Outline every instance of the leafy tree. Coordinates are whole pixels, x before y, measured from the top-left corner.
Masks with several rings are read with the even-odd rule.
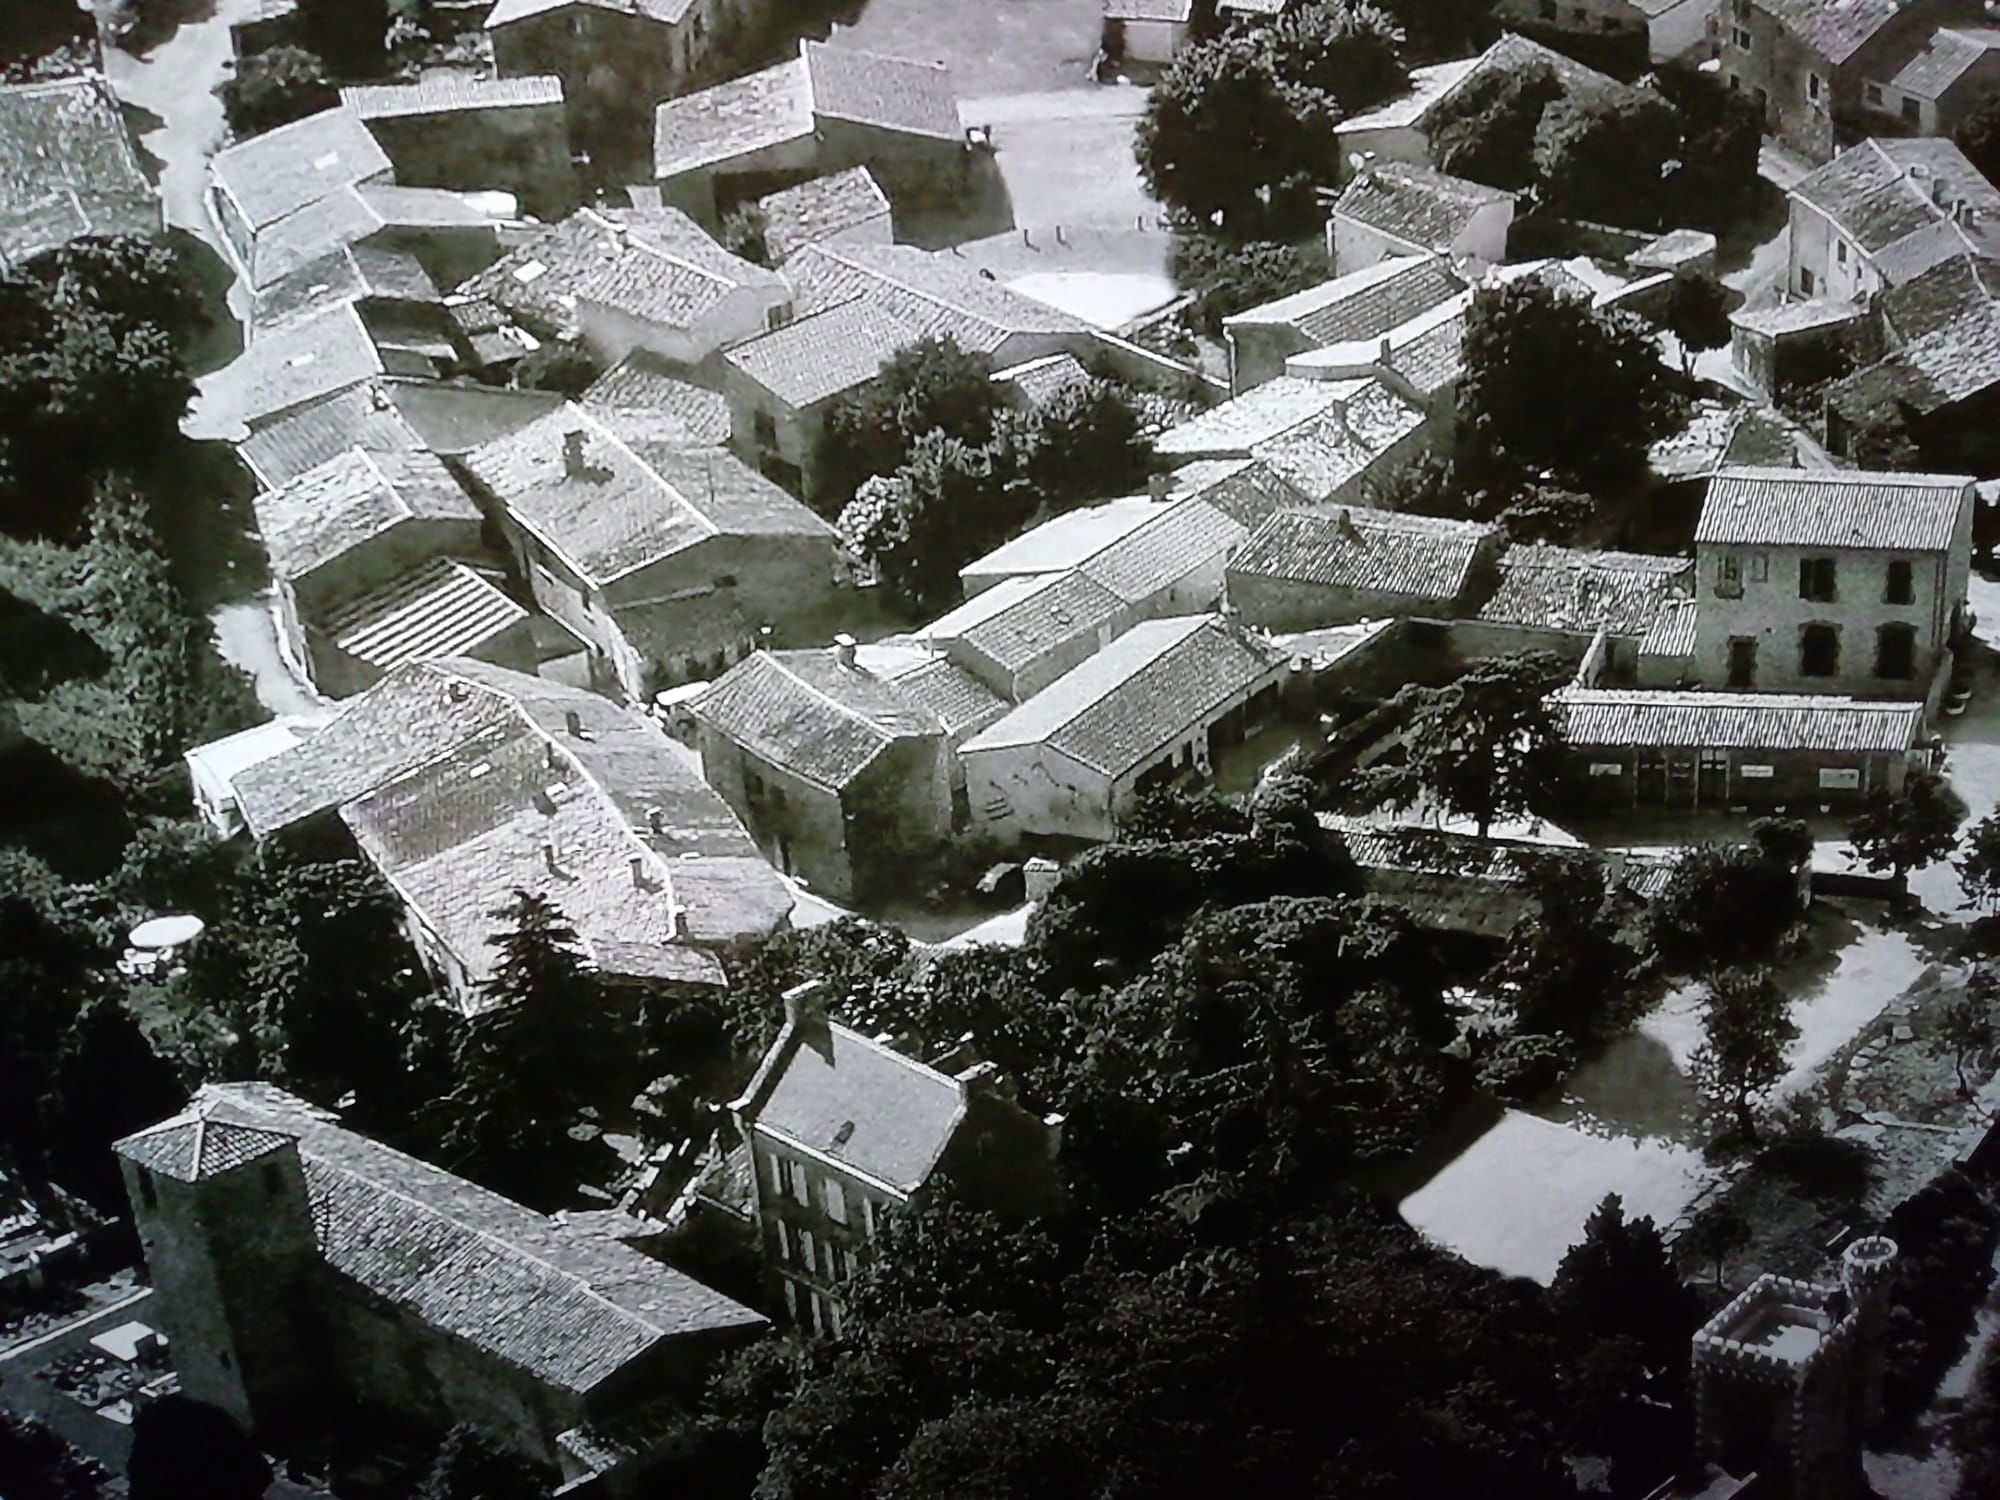
[[[937,429],[918,440],[909,461],[891,477],[866,480],[839,518],[837,528],[853,552],[873,569],[886,590],[913,616],[923,617],[951,607],[959,595],[958,569],[978,554],[977,533],[971,529],[1005,483],[990,448],[973,448]]]
[[[1953,132],[1953,140],[1972,165],[1992,182],[2000,183],[2000,97],[1988,97],[1963,120]]]
[[[300,0],[299,15],[302,38],[309,52],[325,59],[333,74],[346,79],[373,77],[383,72],[387,63],[387,38],[390,25],[390,0]]]
[[[1786,1066],[1785,1050],[1800,1034],[1790,1018],[1790,999],[1767,974],[1761,970],[1731,970],[1709,976],[1703,1019],[1703,1041],[1692,1058],[1694,1080],[1705,1097],[1717,1107],[1731,1110],[1737,1130],[1747,1139],[1756,1135],[1755,1103],[1783,1078]]]
[[[1410,80],[1402,55],[1403,34],[1388,12],[1368,0],[1310,0],[1285,12],[1264,34],[1280,77],[1291,86],[1312,90],[1334,101],[1341,115],[1355,115],[1404,93]]]
[[[1568,95],[1552,100],[1541,113],[1535,132],[1534,161],[1544,201],[1550,208],[1571,217],[1646,229],[1660,228],[1664,207],[1660,185],[1678,144],[1678,122],[1668,105],[1643,94],[1603,98]]]
[[[1612,911],[1605,869],[1595,857],[1554,857],[1542,861],[1533,876],[1534,905],[1519,919],[1487,977],[1487,985],[1514,1010],[1517,1030],[1529,1033],[1551,1033],[1586,1041],[1620,1027],[1629,1014],[1635,956],[1618,938],[1619,923]]]
[[[1758,170],[1764,123],[1758,108],[1744,91],[1730,88],[1722,77],[1682,64],[1670,64],[1655,70],[1648,82],[1677,114],[1681,133],[1674,167],[1667,179],[1668,220],[1720,232],[1745,211],[1748,199],[1761,188]]]
[[[1866,808],[1850,822],[1848,832],[1855,852],[1871,870],[1889,870],[1899,883],[1908,872],[1949,858],[1958,846],[1958,828],[1967,810],[1943,776],[1932,770],[1921,769],[1910,772],[1901,790],[1894,794],[1879,790],[1872,795]]]
[[[265,1493],[273,1477],[270,1466],[226,1411],[178,1393],[143,1406],[133,1421],[131,1456],[126,1467],[132,1500],[256,1500]]]
[[[428,1474],[413,1500],[551,1500],[556,1478],[472,1425],[460,1422],[450,1429]]]
[[[445,1104],[445,1147],[467,1174],[531,1206],[556,1203],[573,1186],[577,1155],[571,1133],[607,1076],[617,1076],[603,1036],[609,1012],[601,985],[581,953],[575,930],[546,898],[523,891],[493,915],[504,925],[492,941],[499,954],[493,972],[480,986],[479,1011],[460,1032],[454,1060],[456,1086]]]
[[[1973,1092],[1966,1074],[1967,1059],[1975,1053],[1991,1050],[1995,1042],[1995,1003],[2000,1000],[2000,976],[1983,966],[1973,971],[1963,988],[1944,1002],[1929,1044],[1933,1053],[1951,1056],[1961,1095],[1969,1099]]]
[[[602,372],[602,365],[591,351],[580,344],[550,341],[531,351],[515,364],[510,376],[510,383],[515,389],[555,392],[574,399],[581,396]]]
[[[91,23],[81,9],[65,0],[14,0],[0,9],[0,67],[9,82],[25,81],[39,72],[34,65],[52,54],[88,41]]]
[[[1379,0],[1380,6],[1405,34],[1408,62],[1415,65],[1476,55],[1497,38],[1500,28],[1491,0]]]
[[[1956,866],[1966,893],[1974,904],[1990,909],[2000,906],[2000,812],[1990,814],[1976,822],[1966,834]]]
[[[890,1216],[869,1261],[848,1286],[847,1301],[852,1314],[868,1320],[940,1310],[954,1316],[1006,1316],[1032,1322],[1060,1315],[1058,1245],[1039,1225],[1027,1224],[1012,1231],[995,1216],[968,1203],[948,1187],[927,1197],[918,1208]]]
[[[1806,851],[1761,849],[1756,843],[1698,846],[1682,854],[1664,888],[1647,909],[1647,941],[1650,952],[1668,973],[1702,974],[1763,963],[1775,957],[1788,934],[1805,913],[1798,872],[1810,851],[1809,838]]]
[[[1563,1037],[1529,1033],[1517,1033],[1502,1037],[1480,1061],[1479,1086],[1497,1097],[1510,1102],[1528,1102],[1552,1089],[1577,1065],[1576,1047]]]
[[[773,260],[768,241],[768,216],[760,203],[750,202],[733,207],[723,218],[718,238],[725,250],[755,264],[768,267],[772,266]]]
[[[1235,243],[1213,234],[1180,234],[1173,240],[1171,269],[1177,287],[1193,296],[1187,313],[1194,325],[1213,338],[1220,338],[1224,318],[1315,286],[1331,277],[1331,265],[1321,248],[1276,241],[1251,241]]]
[[[1191,793],[1167,786],[1140,795],[1130,815],[1120,822],[1118,832],[1121,843],[1172,842],[1218,836],[1244,835],[1252,832],[1251,816],[1210,788]]]
[[[1729,342],[1731,335],[1729,316],[1732,298],[1728,289],[1710,275],[1677,276],[1670,287],[1665,310],[1665,325],[1681,345],[1683,374],[1691,377],[1695,354],[1699,351],[1721,347]]]
[[[1406,686],[1395,699],[1408,724],[1403,762],[1369,774],[1360,791],[1373,802],[1407,809],[1426,797],[1453,814],[1472,818],[1482,839],[1496,821],[1528,815],[1544,802],[1560,783],[1561,745],[1548,697],[1567,675],[1560,661],[1548,652],[1529,652],[1477,661],[1457,679],[1441,688]]]
[[[1682,1241],[1690,1253],[1713,1268],[1715,1288],[1720,1291],[1723,1286],[1728,1259],[1750,1246],[1753,1237],[1749,1224],[1725,1202],[1716,1202],[1706,1208],[1690,1222]]]
[[[1476,76],[1437,109],[1429,139],[1433,165],[1448,173],[1515,192],[1529,188],[1537,181],[1536,138],[1544,111],[1563,94],[1563,85],[1551,65],[1539,62],[1528,68],[1514,71],[1489,70]]]
[[[820,455],[822,501],[843,505],[866,478],[892,474],[911,460],[918,441],[935,431],[976,450],[991,438],[1001,401],[991,381],[992,363],[985,355],[965,350],[948,337],[921,340],[897,352],[873,382],[833,400],[824,417]]]
[[[232,74],[215,88],[231,130],[239,140],[260,135],[337,105],[340,98],[323,59],[300,46],[279,46],[239,59]]]
[[[1294,207],[1315,174],[1329,169],[1340,112],[1336,100],[1321,91],[1286,80],[1268,43],[1253,34],[1234,32],[1183,47],[1152,90],[1137,128],[1135,149],[1142,178],[1152,197],[1206,225],[1220,224],[1240,238],[1257,220],[1273,218],[1268,208],[1275,200]]]
[[[97,1500],[106,1493],[108,1476],[98,1464],[81,1454],[38,1418],[0,1411],[0,1493],[12,1500]]]
[[[1685,1363],[1687,1344],[1699,1321],[1698,1309],[1683,1285],[1663,1237],[1651,1217],[1627,1218],[1621,1198],[1608,1194],[1586,1222],[1582,1238],[1568,1249],[1549,1287],[1557,1311],[1584,1341],[1592,1343],[1619,1338],[1633,1339],[1644,1362],[1664,1377],[1659,1394],[1670,1394]]]
[[[1589,495],[1547,485],[1530,485],[1500,511],[1495,519],[1511,543],[1566,544],[1596,512],[1597,502]]]
[[[1478,290],[1469,312],[1459,404],[1469,450],[1462,461],[1478,482],[1495,485],[1537,476],[1589,490],[1642,472],[1650,446],[1685,418],[1649,329],[1627,313],[1594,311],[1587,302],[1529,278]]]
[[[51,1176],[108,1212],[122,1212],[126,1199],[111,1147],[113,1142],[169,1116],[181,1106],[187,1095],[174,1068],[158,1055],[119,996],[103,992],[88,1000],[70,1025],[56,1057],[42,1105],[43,1137],[50,1143],[48,1166]]]
[[[1021,466],[1026,486],[1054,510],[1109,495],[1143,492],[1153,461],[1152,445],[1129,389],[1111,380],[1093,378],[1061,388],[1038,413]]]

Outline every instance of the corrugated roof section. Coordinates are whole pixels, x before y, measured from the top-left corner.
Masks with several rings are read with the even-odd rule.
[[[1900,752],[1914,747],[1923,722],[1922,704],[1822,696],[1567,688],[1552,696],[1561,732],[1570,745],[1588,748],[1694,748],[1847,753]]]
[[[1711,480],[1695,536],[1697,545],[1748,545],[1896,551],[1944,551],[1952,547],[1961,516],[1971,504],[1970,476],[1747,469],[1723,469]]]
[[[414,659],[470,654],[528,618],[528,612],[499,588],[493,577],[456,560],[442,559],[358,600],[328,624],[328,632],[341,652],[385,671]]]

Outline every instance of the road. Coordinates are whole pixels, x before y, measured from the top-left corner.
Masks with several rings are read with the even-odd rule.
[[[216,0],[210,14],[181,24],[167,39],[140,58],[116,49],[106,52],[106,77],[121,100],[140,115],[138,144],[158,164],[159,186],[168,225],[186,231],[211,248],[224,268],[231,264],[207,211],[205,200],[206,162],[225,139],[224,115],[213,88],[225,77],[231,56],[230,23],[254,10],[256,0]],[[267,601],[247,601],[221,606],[212,617],[219,654],[252,677],[259,701],[273,714],[301,712],[322,706],[319,699],[297,680],[278,652],[276,630]],[[233,279],[217,290],[238,322],[247,308],[247,295]]]

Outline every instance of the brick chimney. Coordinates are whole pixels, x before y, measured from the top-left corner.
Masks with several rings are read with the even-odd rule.
[[[568,709],[564,714],[566,730],[572,738],[581,738],[583,734],[583,728],[580,713],[574,709]]]
[[[557,847],[553,840],[545,840],[542,847],[545,866],[548,873],[553,876],[562,876],[564,872],[559,861]]]
[[[1173,486],[1173,475],[1164,473],[1157,473],[1148,476],[1148,497],[1155,501],[1162,501],[1168,498]]]
[[[573,479],[582,478],[588,472],[588,464],[585,453],[585,433],[579,429],[566,432],[564,436],[564,461],[566,474]]]
[[[835,660],[841,667],[854,668],[857,663],[857,642],[851,634],[841,633],[833,638],[832,652]]]

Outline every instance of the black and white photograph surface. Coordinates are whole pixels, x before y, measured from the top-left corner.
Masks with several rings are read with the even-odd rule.
[[[2000,5],[1976,0],[0,0],[0,1500],[2000,1500]]]

